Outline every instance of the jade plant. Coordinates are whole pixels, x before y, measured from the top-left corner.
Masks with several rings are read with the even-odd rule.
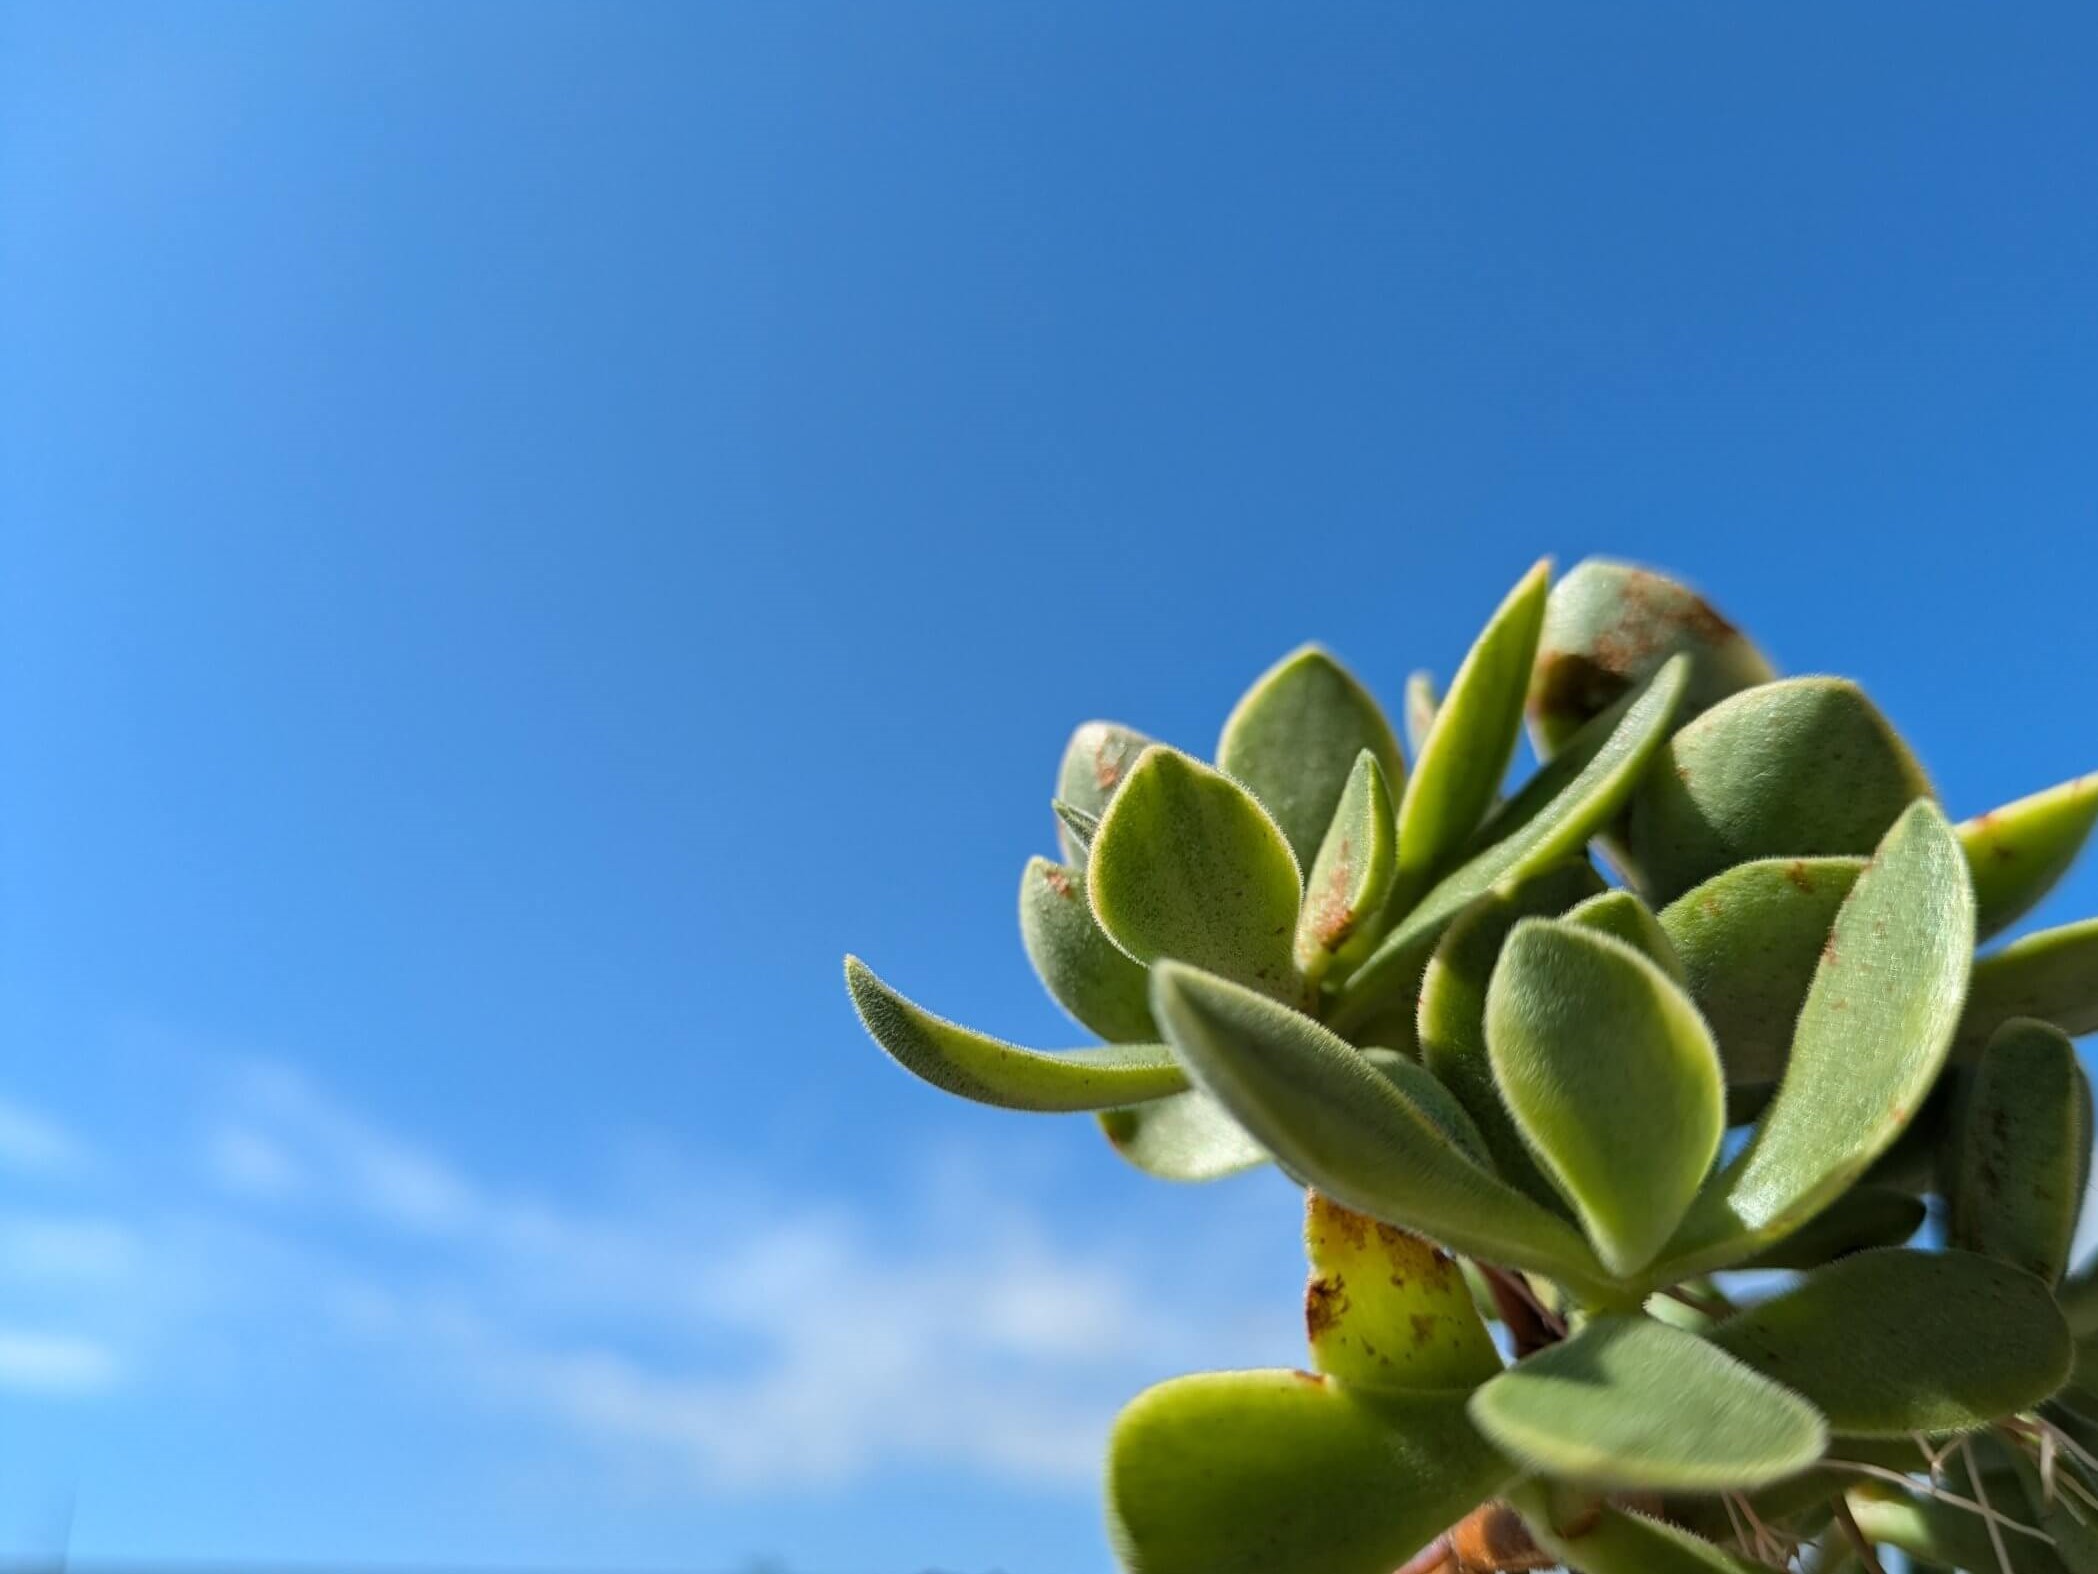
[[[1105,1479],[1111,1540],[1133,1574],[1378,1574],[1566,1568],[1593,1574],[1883,1566],[1890,1547],[1921,1568],[2098,1571],[2098,1284],[2067,1269],[2091,1152],[2092,1094],[2071,1039],[2098,1029],[2098,919],[1989,945],[2057,882],[2098,819],[2098,774],[1955,824],[1902,737],[1854,682],[1779,675],[1761,651],[1688,587],[1647,570],[1590,560],[1554,584],[1541,563],[1500,604],[1443,693],[1419,674],[1404,689],[1405,748],[1363,684],[1317,646],[1283,658],[1229,712],[1211,764],[1115,723],[1081,725],[1064,755],[1053,805],[1061,857],[1027,862],[1018,899],[1024,947],[1051,995],[1102,1043],[1055,1053],[1022,1048],[929,1014],[849,958],[846,981],[866,1029],[902,1066],[955,1095],[1020,1111],[1092,1113],[1125,1160],[1166,1180],[1205,1182],[1269,1163],[1305,1190],[1307,1368],[1189,1375],[1138,1395],[1114,1426]],[[1526,716],[1539,769],[1503,796]]]

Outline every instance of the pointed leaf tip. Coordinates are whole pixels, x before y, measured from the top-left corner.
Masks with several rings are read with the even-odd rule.
[[[1345,962],[1360,956],[1374,943],[1395,870],[1394,807],[1383,769],[1369,749],[1361,751],[1310,871],[1294,943],[1295,961],[1309,983],[1324,977],[1336,961]]]
[[[1564,921],[1529,919],[1515,926],[1491,979],[1486,1006],[1486,1034],[1495,1080],[1534,1154],[1575,1210],[1605,1266],[1627,1279],[1650,1262],[1678,1225],[1718,1151],[1724,1128],[1724,1094],[1717,1052],[1697,1011],[1679,987],[1650,959],[1619,939]]]
[[[1110,939],[1139,963],[1172,957],[1248,984],[1279,999],[1296,999],[1302,991],[1291,953],[1300,904],[1300,877],[1292,853],[1273,819],[1243,787],[1222,773],[1169,748],[1153,745],[1138,759],[1103,816],[1087,867],[1092,912]]]
[[[911,1073],[947,1092],[978,1102],[1004,1108],[1043,1112],[1069,1112],[1107,1109],[1171,1095],[1188,1087],[1186,1075],[1163,1044],[1112,1045],[1054,1053],[1025,1049],[966,1028],[925,1011],[887,986],[856,957],[845,959],[845,980],[862,1024],[885,1052]]]
[[[1958,826],[1958,833],[1974,876],[1978,899],[1978,932],[1983,939],[2000,932],[2033,908],[2071,867],[2098,821],[2098,771],[1982,814]]]

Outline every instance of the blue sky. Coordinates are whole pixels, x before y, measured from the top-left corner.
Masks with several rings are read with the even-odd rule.
[[[1011,918],[1020,863],[1049,845],[1051,771],[1070,725],[1106,715],[1203,751],[1244,682],[1302,638],[1327,640],[1392,700],[1411,666],[1453,667],[1476,623],[1535,556],[1630,555],[1700,581],[1790,668],[1861,676],[1966,814],[2097,765],[2098,17],[2088,6],[1803,8],[810,4],[0,5],[0,1410],[0,1552],[47,1549],[69,1516],[75,1553],[734,1569],[763,1556],[818,1574],[1103,1569],[1093,1461],[1117,1400],[1173,1370],[1293,1359],[1294,1200],[1272,1177],[1175,1192],[1123,1171],[1084,1125],[989,1114],[910,1084],[857,1033],[837,976],[848,947],[937,1009],[1027,1042],[1071,1041],[1025,967]],[[2098,910],[2098,874],[2082,869],[2040,918]]]

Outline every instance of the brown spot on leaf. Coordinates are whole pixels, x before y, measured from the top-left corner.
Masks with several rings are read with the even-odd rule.
[[[1335,1328],[1346,1311],[1348,1300],[1343,1282],[1334,1276],[1314,1276],[1307,1285],[1305,1300],[1305,1315],[1308,1338],[1315,1343]]]
[[[1789,883],[1801,891],[1810,894],[1816,889],[1815,881],[1805,861],[1796,859],[1788,863],[1785,870],[1785,876]]]
[[[1416,1347],[1427,1345],[1434,1339],[1439,1318],[1433,1313],[1415,1313],[1408,1315],[1413,1342]]]
[[[1045,882],[1057,897],[1068,900],[1074,895],[1073,884],[1065,870],[1057,866],[1049,865],[1044,867],[1043,876]]]

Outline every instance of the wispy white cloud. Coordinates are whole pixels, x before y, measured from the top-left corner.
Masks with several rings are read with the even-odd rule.
[[[0,1326],[0,1389],[48,1394],[65,1395],[99,1392],[114,1385],[120,1374],[120,1364],[113,1350],[94,1341],[71,1335]]]
[[[0,1216],[0,1280],[73,1293],[48,1328],[0,1333],[0,1384],[79,1394],[110,1390],[212,1343],[262,1354],[257,1339],[300,1350],[316,1329],[457,1404],[533,1421],[545,1436],[589,1449],[617,1469],[619,1480],[685,1491],[827,1490],[886,1471],[925,1466],[1089,1490],[1112,1413],[1136,1386],[1172,1371],[1230,1361],[1260,1347],[1236,1306],[1171,1312],[1172,1271],[1155,1240],[1067,1236],[966,1167],[933,1177],[915,1203],[870,1214],[831,1198],[745,1189],[731,1202],[674,1156],[636,1167],[611,1202],[563,1203],[518,1194],[370,1118],[282,1065],[248,1065],[198,1101],[196,1168],[188,1189],[160,1177],[124,1211]],[[123,1299],[145,1309],[115,1322],[98,1310]],[[224,1362],[229,1382],[251,1361]]]

